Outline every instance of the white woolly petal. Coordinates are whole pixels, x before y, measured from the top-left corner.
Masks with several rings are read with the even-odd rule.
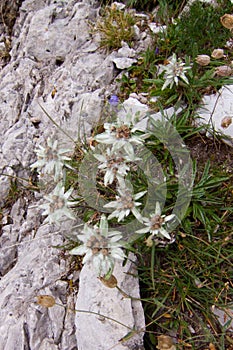
[[[148,227],[143,227],[145,228],[136,231],[136,233],[144,234],[145,233],[150,232],[150,228]]]
[[[119,204],[117,201],[113,201],[111,202],[110,202],[104,205],[103,207],[106,208],[116,208],[120,205]]]
[[[169,239],[171,239],[171,238],[168,232],[167,232],[162,226],[159,230],[160,233],[165,237]]]
[[[86,254],[83,259],[83,264],[84,264],[89,260],[91,259],[93,255],[91,249],[88,249],[87,253]]]
[[[175,214],[171,214],[171,215],[166,216],[164,220],[166,222],[173,220],[176,216]]]
[[[138,221],[142,223],[143,221],[143,219],[139,211],[135,208],[133,208],[132,211],[133,215],[135,216]]]
[[[110,242],[113,243],[117,242],[118,241],[122,238],[122,235],[120,234],[118,235],[114,235],[114,236],[110,238]]]
[[[123,210],[118,214],[119,215],[115,217],[118,217],[118,222],[119,222],[124,219],[124,217],[129,215],[130,214],[127,215],[127,211],[123,211]]]
[[[130,157],[133,157],[134,155],[134,149],[132,145],[128,142],[126,144],[125,142],[124,149]]]
[[[112,184],[114,180],[114,176],[115,177],[113,172],[111,170],[107,170],[106,174],[105,172],[104,180],[104,184],[106,187],[108,183],[111,184]]]
[[[120,248],[114,248],[116,249],[112,249],[111,252],[111,256],[116,259],[123,260],[124,260],[126,256],[125,255],[122,249]]]
[[[161,210],[159,202],[156,202],[155,213],[155,215],[161,215]]]
[[[98,154],[93,154],[94,157],[101,162],[106,162],[106,157],[102,155]]]
[[[71,250],[70,251],[69,253],[73,255],[82,255],[86,254],[89,250],[85,245],[81,245],[77,247],[76,247]]]
[[[140,198],[148,192],[146,191],[142,191],[134,195],[134,199],[136,200]]]

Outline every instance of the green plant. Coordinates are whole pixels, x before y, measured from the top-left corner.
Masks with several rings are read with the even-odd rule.
[[[190,8],[181,14],[180,18],[176,18],[174,23],[169,23],[165,32],[159,35],[159,39],[157,44],[166,57],[170,56],[174,51],[179,55],[188,54],[193,59],[199,54],[211,54],[214,48],[223,47],[230,38],[232,34],[220,24],[220,17],[232,10],[232,5],[230,1],[226,0],[227,1],[220,1],[218,6],[215,6],[197,1],[191,4]]]
[[[214,344],[217,349],[226,349],[229,343],[226,328],[220,326],[213,312],[215,307],[225,308],[232,299],[232,290],[228,287],[231,283],[233,263],[231,221],[233,217],[233,200],[232,196],[233,178],[229,165],[233,163],[233,152],[231,147],[225,145],[219,140],[215,139],[215,143],[199,133],[200,129],[193,129],[190,123],[190,114],[187,112],[178,116],[173,115],[169,121],[173,123],[188,146],[194,159],[195,181],[190,205],[180,227],[176,230],[176,242],[165,247],[158,245],[152,249],[144,243],[150,243],[139,239],[135,244],[139,262],[139,274],[141,281],[141,290],[148,327],[145,337],[145,346],[147,350],[153,350],[159,334],[173,334],[177,342],[177,349],[203,349],[210,343]],[[167,180],[167,187],[166,206],[168,210],[178,192],[177,181],[177,171],[169,149],[165,146],[167,134],[171,140],[172,134],[168,127],[158,128],[158,122],[154,122],[154,133],[147,141],[147,145],[159,160]]]
[[[119,49],[122,45],[122,41],[124,41],[130,45],[131,45],[134,39],[134,30],[133,26],[136,22],[135,16],[126,10],[120,10],[115,7],[110,7],[106,6],[103,10],[102,16],[97,22],[93,31],[99,33],[101,37],[100,42],[100,47],[111,51],[112,50]]]
[[[145,339],[145,350],[153,350],[158,342],[158,335],[170,333],[177,343],[177,349],[207,349],[210,343],[218,350],[223,350],[230,346],[227,330],[227,326],[221,327],[213,312],[214,308],[228,308],[233,296],[232,289],[232,275],[233,255],[232,251],[233,187],[233,152],[231,148],[223,144],[215,132],[212,140],[203,135],[206,126],[194,127],[195,111],[203,95],[217,90],[223,85],[232,83],[231,78],[219,78],[214,75],[215,68],[223,62],[215,60],[205,67],[199,66],[193,58],[200,53],[208,53],[217,46],[215,40],[216,21],[221,14],[211,6],[194,2],[192,13],[182,15],[176,25],[169,19],[171,2],[160,0],[160,19],[168,25],[168,34],[155,41],[154,46],[143,53],[134,66],[130,67],[122,79],[121,92],[122,99],[132,92],[146,92],[149,97],[157,96],[156,104],[151,104],[152,112],[160,110],[163,119],[159,122],[150,117],[148,135],[144,138],[144,132],[134,129],[137,120],[128,115],[124,115],[124,123],[108,113],[108,118],[95,127],[91,144],[95,149],[91,148],[89,144],[77,144],[65,178],[65,189],[73,187],[76,191],[73,201],[73,209],[76,215],[84,221],[85,227],[77,242],[72,242],[73,252],[87,254],[84,260],[97,259],[96,264],[108,279],[112,271],[112,261],[110,257],[112,248],[131,250],[137,255],[142,300],[147,324]],[[105,40],[102,46],[108,49],[118,48],[113,44],[120,31],[113,32],[112,25],[117,26],[123,13],[114,8],[105,10],[105,18],[99,31]],[[190,66],[190,70],[185,71],[186,81],[176,74],[172,87],[163,87],[167,77],[160,71],[159,65],[167,66],[169,57],[175,52],[180,54],[179,68]],[[121,243],[121,234],[108,234],[106,219],[101,215],[103,207],[116,209],[108,217],[109,225],[113,228],[120,227],[124,232],[124,238],[127,242]],[[168,121],[164,107],[183,105],[187,105],[178,115],[174,113]],[[205,25],[210,28],[212,38],[199,38],[200,25]],[[193,41],[198,40],[190,52],[179,38],[180,35]],[[180,199],[175,215],[180,224],[171,230],[176,198]],[[224,47],[226,31],[222,28],[218,47]],[[177,9],[173,12],[177,15],[184,2],[176,1],[172,4]],[[144,191],[156,193],[152,200],[148,202]],[[137,144],[143,144],[144,150],[137,149],[135,155],[131,147]],[[191,201],[187,209],[183,203],[182,199]],[[134,162],[137,157],[143,159],[139,165]],[[136,216],[139,227],[131,222]],[[220,5],[226,4],[228,9],[229,2],[219,1]],[[195,27],[188,20],[197,20]],[[151,167],[151,161],[154,157],[157,161]],[[160,202],[165,205],[161,214]],[[180,213],[185,211],[185,215],[180,220]],[[140,7],[144,1],[136,1]],[[104,230],[104,234],[99,237],[100,230]],[[115,249],[111,258],[117,256]],[[104,259],[108,261],[106,265],[102,265]],[[198,14],[204,23],[200,24]],[[109,246],[105,240],[110,238]],[[118,107],[114,106],[115,113]]]
[[[176,18],[180,14],[187,2],[186,0],[158,0],[158,10],[156,14],[156,19],[159,23],[167,25],[170,23],[172,23],[172,19]]]
[[[126,3],[126,4],[128,7],[132,7],[137,10],[142,11],[140,10],[146,11],[150,11],[154,9],[157,3],[157,0],[127,0]]]

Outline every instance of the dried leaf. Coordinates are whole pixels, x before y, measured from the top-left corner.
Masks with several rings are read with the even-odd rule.
[[[47,295],[40,295],[38,296],[37,297],[37,303],[42,306],[49,308],[49,307],[53,307],[55,304],[55,300],[53,296]]]
[[[232,123],[232,118],[228,116],[224,117],[221,121],[221,127],[226,128]]]
[[[172,338],[169,336],[164,335],[160,335],[159,337],[158,335],[158,342],[157,349],[162,350],[176,350],[176,347],[174,343]]]
[[[115,276],[113,275],[111,275],[110,278],[107,279],[103,277],[99,277],[100,281],[107,287],[109,288],[113,288],[117,287],[117,280]]]

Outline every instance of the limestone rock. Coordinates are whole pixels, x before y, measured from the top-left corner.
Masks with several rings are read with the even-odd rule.
[[[2,231],[0,237],[0,319],[5,321],[0,323],[0,350],[77,350],[79,340],[75,336],[75,316],[73,312],[76,296],[69,293],[68,283],[62,280],[62,276],[66,276],[68,268],[65,260],[61,258],[61,250],[54,247],[64,244],[63,227],[59,231],[56,227],[44,225],[38,205],[42,198],[42,194],[29,192],[30,184],[27,180],[32,174],[29,166],[35,161],[35,150],[47,137],[58,133],[58,129],[44,112],[42,107],[62,130],[68,132],[69,138],[60,131],[59,138],[62,142],[74,145],[71,139],[88,136],[93,125],[100,119],[106,94],[113,81],[116,73],[111,55],[107,56],[98,50],[98,42],[90,35],[88,20],[94,21],[99,10],[93,0],[20,0],[19,15],[12,30],[10,62],[0,69],[0,113],[1,117],[0,140],[0,204],[3,208]],[[12,179],[20,177],[19,186],[23,185],[23,193],[13,199],[11,205],[6,206]],[[36,295],[52,295],[58,304],[48,309],[34,302]],[[135,319],[130,302],[123,301],[127,306],[130,324],[133,325]],[[66,224],[66,235],[70,230],[71,226]],[[135,283],[135,296],[139,294]],[[138,308],[138,313],[143,314],[143,310]]]
[[[224,123],[224,118],[229,117],[230,119],[233,118],[233,101],[232,97],[233,89],[233,85],[229,85],[224,87],[219,91],[215,94],[209,95],[204,96],[202,106],[197,112],[197,115],[200,117],[196,120],[201,124],[206,124],[213,128],[218,132],[220,132],[223,136],[223,140],[230,145],[233,146],[233,123]]]
[[[133,65],[133,63],[136,63],[137,61],[138,60],[134,58],[136,54],[136,51],[133,49],[129,48],[128,44],[124,42],[122,42],[122,47],[115,53],[113,53],[113,57],[112,61],[115,63],[117,68],[120,69],[126,69]]]
[[[135,63],[137,62],[137,60],[132,58],[122,57],[116,57],[118,58],[114,58],[113,61],[116,65],[117,68],[122,70],[125,69],[129,68],[130,67]]]
[[[116,288],[108,288],[98,279],[94,270],[91,264],[87,263],[83,268],[80,275],[80,280],[79,291],[76,306],[76,334],[78,341],[79,350],[109,350],[113,348],[117,350],[132,350],[134,349],[143,350],[143,339],[145,324],[141,303],[137,300],[131,299],[124,295]],[[129,259],[123,268],[120,263],[116,263],[113,274],[117,279],[119,288],[128,295],[134,298],[140,298],[139,293],[138,279],[135,276],[136,271],[135,266],[135,257],[130,254]],[[123,342],[119,341],[126,336],[133,328],[140,332],[135,332],[129,340]],[[103,317],[105,316],[111,317],[113,320]],[[77,310],[82,310],[88,313],[80,312]],[[88,311],[96,313],[98,315],[89,313]]]

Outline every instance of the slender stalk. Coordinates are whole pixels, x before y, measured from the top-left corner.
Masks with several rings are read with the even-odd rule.
[[[46,115],[59,130],[64,134],[74,143],[76,143],[76,141],[67,133],[61,128],[49,114],[40,103],[38,103],[40,107]]]

